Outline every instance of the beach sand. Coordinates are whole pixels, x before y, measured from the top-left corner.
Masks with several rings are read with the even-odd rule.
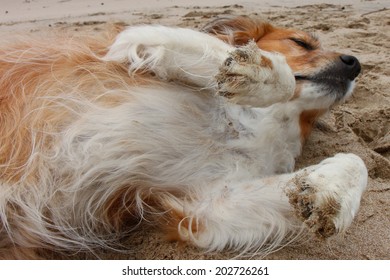
[[[87,1],[67,0],[3,0],[0,9],[0,34],[3,40],[20,33],[43,34],[50,32],[63,30],[77,34],[81,32],[101,32],[106,24],[115,22],[130,25],[143,23],[152,24],[163,24],[194,28],[199,28],[216,17],[226,15],[245,15],[261,17],[276,25],[300,29],[318,34],[325,48],[357,56],[362,64],[362,73],[359,77],[354,95],[344,104],[336,107],[327,114],[304,147],[304,151],[297,164],[297,169],[317,162],[338,152],[352,152],[363,158],[369,171],[368,190],[364,193],[361,203],[361,208],[350,229],[343,235],[324,242],[314,238],[302,240],[267,256],[268,259],[390,259],[390,47],[390,12],[385,0],[373,1],[323,0],[326,4],[320,4],[315,0],[290,1],[263,1],[261,5],[253,1],[215,1],[193,0],[189,1],[151,0],[137,1],[143,3],[128,4],[135,1],[115,0]],[[166,241],[162,234],[145,226],[141,226],[123,241],[130,252],[123,254],[103,251],[99,251],[94,254],[79,254],[70,256],[75,259],[97,258],[106,259],[225,259],[235,257],[237,253],[224,252],[207,254],[196,248]],[[61,258],[58,254],[52,258]]]

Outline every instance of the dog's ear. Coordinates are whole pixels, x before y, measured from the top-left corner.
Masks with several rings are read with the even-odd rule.
[[[262,37],[266,34],[274,29],[272,25],[266,22],[259,19],[254,19],[249,17],[243,16],[237,17],[219,18],[212,21],[202,28],[202,31],[214,35],[220,39],[231,44],[235,46],[246,45],[249,41],[254,40],[256,43]]]

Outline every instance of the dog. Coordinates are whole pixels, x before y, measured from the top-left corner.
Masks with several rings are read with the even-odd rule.
[[[294,172],[294,164],[317,119],[333,106],[346,100],[352,93],[355,79],[360,73],[360,63],[355,57],[322,49],[317,36],[301,31],[276,27],[264,21],[247,17],[212,20],[202,31],[154,25],[133,26],[101,37],[75,38],[60,36],[43,40],[26,39],[0,47],[0,253],[2,258],[41,258],[46,250],[66,253],[93,250],[97,248],[118,248],[120,240],[141,222],[150,223],[157,227],[171,240],[180,240],[210,251],[231,249],[240,253],[251,252],[264,255],[279,248],[304,232],[326,239],[344,232],[352,222],[367,184],[367,170],[363,161],[354,154],[338,154],[315,165]]]

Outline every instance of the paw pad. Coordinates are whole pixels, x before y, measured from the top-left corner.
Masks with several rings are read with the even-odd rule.
[[[316,188],[316,186],[310,183],[304,178],[295,178],[292,182],[294,186],[291,190],[290,188],[287,193],[290,203],[294,208],[296,214],[308,227],[313,232],[321,239],[328,238],[338,233],[334,222],[335,218],[339,213],[341,208],[340,204],[336,199],[321,192]]]
[[[289,67],[280,55],[266,52],[259,49],[255,42],[251,42],[246,45],[236,49],[229,54],[219,69],[219,73],[215,77],[217,85],[218,94],[228,98],[238,104],[262,107],[268,106],[274,103],[288,100],[293,94],[295,87],[295,80]]]

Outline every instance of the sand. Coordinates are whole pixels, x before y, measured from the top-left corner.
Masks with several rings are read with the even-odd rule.
[[[363,195],[360,211],[349,230],[342,236],[335,237],[325,242],[314,239],[306,239],[269,255],[267,259],[390,259],[390,61],[390,12],[385,0],[374,1],[370,0],[323,0],[327,5],[315,0],[289,1],[262,1],[261,5],[253,1],[235,1],[219,0],[215,1],[195,0],[190,1],[154,0],[133,1],[117,0],[86,1],[68,0],[2,0],[0,11],[0,35],[4,38],[20,33],[42,33],[61,30],[77,33],[83,31],[100,32],[108,22],[120,22],[124,24],[154,23],[199,28],[217,16],[230,15],[246,15],[263,17],[276,25],[296,28],[317,33],[323,42],[323,47],[332,49],[357,56],[361,62],[363,71],[359,77],[354,96],[344,104],[333,109],[323,118],[304,148],[304,152],[298,160],[297,168],[316,163],[338,152],[353,152],[363,158],[369,170],[368,190]],[[78,259],[91,258],[114,259],[225,259],[234,257],[235,253],[225,252],[206,254],[199,249],[177,243],[166,242],[159,232],[143,226],[122,242],[131,250],[125,254],[100,251],[95,254],[79,254],[71,257]],[[128,2],[139,2],[130,6]]]

